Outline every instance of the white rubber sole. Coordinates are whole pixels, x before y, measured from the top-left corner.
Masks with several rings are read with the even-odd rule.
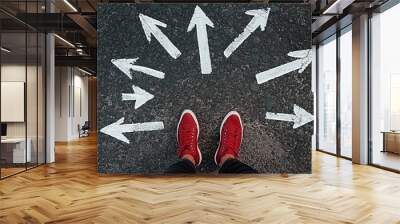
[[[186,113],[189,113],[194,119],[196,124],[197,130],[197,141],[198,141],[200,130],[198,121],[196,116],[193,112],[193,111],[187,109],[182,112],[180,119],[178,123],[176,134],[177,142],[179,143],[178,137],[178,133],[179,127],[183,117]],[[199,154],[199,161],[197,165],[196,163],[196,166],[200,165],[202,161],[202,155],[200,150],[197,144],[197,150]]]
[[[243,126],[242,121],[240,115],[237,111],[232,111],[228,113],[224,118],[220,127],[220,128],[219,145],[214,156],[214,160],[217,166],[219,166],[219,165],[216,158],[217,158],[217,154],[219,153],[221,140],[222,134],[222,129],[226,121],[230,116],[234,115],[238,116],[242,130],[242,134],[241,139],[243,139]]]

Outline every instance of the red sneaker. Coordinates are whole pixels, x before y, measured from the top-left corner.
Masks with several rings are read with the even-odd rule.
[[[194,113],[190,110],[184,110],[182,114],[179,122],[177,128],[177,140],[179,148],[178,151],[178,157],[181,158],[185,155],[191,155],[194,159],[196,163],[195,165],[197,166],[201,163],[202,157],[201,152],[198,146],[199,126],[197,119]]]
[[[240,146],[242,141],[243,135],[243,127],[241,119],[239,113],[235,111],[230,111],[225,117],[220,128],[220,140],[219,145],[214,157],[216,165],[220,165],[221,159],[224,155],[229,154],[237,158],[239,154]]]

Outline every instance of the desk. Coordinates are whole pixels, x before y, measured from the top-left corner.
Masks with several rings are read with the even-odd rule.
[[[389,131],[385,132],[381,132],[383,133],[383,152],[390,152],[398,154],[400,154],[400,131]]]
[[[8,138],[4,139],[1,139],[2,151],[2,156],[4,159],[3,154],[8,155],[10,155],[10,156],[6,156],[6,161],[10,163],[20,163],[31,162],[31,148],[32,142],[30,138],[28,138],[25,142],[25,138]],[[25,144],[28,143],[26,149],[26,153],[25,150]]]

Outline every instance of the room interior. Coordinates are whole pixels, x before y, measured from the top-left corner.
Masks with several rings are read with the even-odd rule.
[[[400,163],[400,66],[398,59],[400,33],[397,27],[400,20],[400,4],[398,0],[292,0],[287,4],[310,3],[312,14],[312,86],[314,98],[314,133],[312,141],[312,174],[295,175],[283,173],[254,176],[230,176],[221,178],[200,176],[174,177],[123,175],[100,175],[97,169],[98,159],[98,143],[97,110],[98,101],[97,58],[103,56],[97,54],[97,5],[111,3],[194,3],[190,1],[84,0],[2,0],[0,4],[0,113],[1,133],[0,156],[0,223],[51,223],[62,222],[77,223],[86,222],[109,223],[117,222],[142,223],[368,223],[398,223],[400,219],[399,183]],[[285,0],[255,1],[241,1],[241,3],[274,4]],[[87,133],[82,128],[87,123]],[[154,39],[151,44],[158,44]]]
[[[13,1],[4,1],[2,5],[1,18],[11,21],[7,26],[12,28],[1,33],[2,55],[1,59],[2,105],[2,134],[4,142],[2,162],[3,177],[7,169],[13,169],[15,173],[43,163],[45,159],[45,119],[45,85],[46,61],[47,57],[45,31],[59,28],[39,26],[41,19],[30,20],[30,24],[23,22],[29,17],[13,16],[13,12],[22,12],[43,13],[49,10],[44,1],[31,2]],[[87,24],[83,25],[83,18],[94,25],[97,1],[78,2],[71,4],[58,2],[51,6],[55,12],[87,12],[76,25],[76,18],[68,17],[64,20],[64,30],[73,30],[65,33],[60,32],[54,36],[54,43],[56,60],[54,85],[55,118],[54,141],[61,142],[79,139],[79,129],[87,122],[92,133],[96,130],[96,87],[95,66],[93,62],[95,51],[93,40],[94,35],[89,32],[94,30]],[[329,24],[314,28],[314,61],[317,65],[313,71],[315,95],[315,109],[317,113],[315,127],[317,132],[313,139],[313,149],[351,160],[353,156],[352,147],[352,115],[352,81],[350,76],[353,70],[351,61],[352,57],[352,24],[348,22],[347,17],[343,14],[339,31],[333,32]],[[369,114],[371,123],[369,133],[371,142],[369,164],[396,171],[399,170],[398,138],[399,122],[399,106],[395,96],[399,94],[399,69],[395,59],[398,46],[394,44],[400,36],[393,28],[398,18],[399,5],[382,1],[368,6],[383,9],[371,14],[371,63],[370,110]],[[316,1],[311,4],[314,14],[320,9],[327,8],[327,12],[337,5],[322,1]],[[355,13],[368,5],[361,2],[347,3],[338,2],[341,8],[350,7]],[[9,151],[16,150],[18,145],[27,150],[21,152],[22,163],[13,163]],[[6,143],[6,139],[18,139],[20,143]],[[322,19],[314,15],[313,21],[316,26]],[[14,115],[19,119],[12,119],[7,115]],[[325,15],[324,19],[336,19]],[[18,85],[19,90],[10,85]],[[5,97],[12,94],[15,98]]]
[[[1,172],[3,177],[9,176],[37,166],[45,162],[45,116],[44,111],[45,105],[44,101],[45,93],[45,79],[43,69],[45,61],[44,57],[44,35],[32,31],[28,32],[18,32],[2,33],[1,38],[2,45],[7,46],[8,51],[2,51],[1,64],[1,123],[2,127],[1,148]]]

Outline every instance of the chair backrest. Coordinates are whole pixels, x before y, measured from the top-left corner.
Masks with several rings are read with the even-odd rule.
[[[82,129],[86,128],[87,129],[91,128],[90,127],[90,125],[89,121],[85,121],[84,126],[83,124]]]

